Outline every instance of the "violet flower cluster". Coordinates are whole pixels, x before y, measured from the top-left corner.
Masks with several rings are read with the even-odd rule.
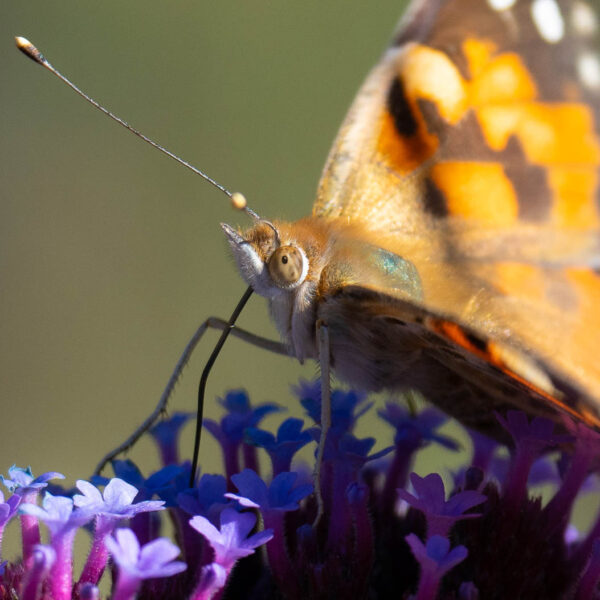
[[[12,466],[2,481],[9,494],[0,494],[0,544],[6,525],[13,521],[21,530],[23,555],[0,562],[0,600],[139,599],[243,600],[382,599],[427,600],[600,599],[600,514],[586,533],[579,533],[570,522],[576,497],[598,489],[594,472],[600,468],[600,434],[566,419],[563,426],[514,411],[496,417],[511,441],[508,452],[495,442],[471,431],[472,452],[464,467],[451,474],[449,486],[438,473],[419,475],[411,471],[416,455],[430,444],[451,453],[459,448],[457,442],[439,430],[447,419],[431,407],[416,413],[391,400],[378,413],[390,430],[390,444],[374,453],[375,439],[355,436],[356,422],[373,407],[360,393],[337,390],[332,393],[332,425],[326,440],[320,477],[322,514],[313,492],[313,466],[302,463],[297,451],[319,440],[320,384],[302,382],[295,391],[312,425],[291,417],[282,421],[276,433],[259,428],[262,418],[281,409],[273,404],[252,405],[244,391],[229,392],[221,402],[226,414],[219,422],[206,419],[205,426],[222,446],[224,474],[203,474],[190,489],[190,464],[179,460],[178,435],[188,416],[178,414],[153,429],[163,467],[146,477],[130,460],[113,461],[114,477],[77,481],[75,490],[65,491],[50,481],[63,477],[54,471],[34,478],[30,470]],[[90,550],[81,573],[73,571],[73,542],[78,533],[91,536]],[[554,493],[545,504],[528,489],[536,483],[552,484]],[[161,536],[170,520],[175,540]]]

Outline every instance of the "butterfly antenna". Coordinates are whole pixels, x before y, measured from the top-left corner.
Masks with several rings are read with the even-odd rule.
[[[23,37],[17,36],[15,40],[18,49],[35,62],[48,70],[56,76],[87,101],[103,113],[149,144],[201,177],[216,188],[225,194],[229,198],[234,209],[243,211],[254,219],[258,216],[247,205],[247,201],[243,194],[236,192],[232,192],[206,174],[141,133],[119,117],[108,110],[86,94],[51,65],[51,64],[44,56],[30,41]]]

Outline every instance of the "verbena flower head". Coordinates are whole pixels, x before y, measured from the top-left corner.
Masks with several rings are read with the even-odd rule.
[[[0,476],[0,480],[9,491],[23,496],[31,492],[37,492],[46,487],[49,480],[56,479],[65,479],[63,474],[56,472],[48,472],[34,478],[30,466],[25,469],[14,465],[8,469],[8,477]]]
[[[195,516],[190,521],[190,525],[207,539],[215,554],[214,561],[226,569],[230,569],[237,560],[253,553],[255,549],[270,540],[273,536],[272,530],[267,530],[248,536],[256,524],[257,518],[252,512],[239,512],[231,508],[226,508],[221,512],[220,525],[218,529],[207,519],[201,516]]]
[[[183,427],[194,415],[191,413],[176,412],[168,419],[164,419],[150,429],[150,433],[153,437],[158,446],[162,464],[167,465],[178,462],[178,444],[179,436]]]
[[[295,458],[300,447],[320,440],[320,386],[303,381],[296,389],[303,408],[317,425],[306,430],[301,419],[284,418],[274,432],[257,427],[264,416],[280,410],[274,404],[252,404],[244,392],[230,392],[221,402],[227,414],[220,420],[206,423],[221,443],[226,473],[204,473],[191,488],[189,462],[172,461],[151,473],[142,473],[132,460],[113,461],[116,477],[77,481],[76,493],[37,494],[56,473],[33,477],[30,470],[12,467],[4,482],[12,495],[0,495],[0,539],[4,527],[23,527],[23,558],[0,562],[0,600],[92,600],[99,597],[99,589],[110,589],[108,600],[324,600],[337,597],[361,600],[470,600],[528,598],[551,600],[600,600],[600,515],[588,529],[573,526],[572,515],[575,499],[583,493],[600,495],[597,478],[600,435],[568,420],[565,425],[511,411],[498,417],[512,440],[509,452],[497,452],[499,444],[470,431],[474,450],[449,480],[436,473],[412,472],[421,448],[437,444],[440,472],[448,472],[442,458],[459,448],[457,441],[439,430],[447,419],[435,409],[413,410],[389,400],[378,414],[388,426],[378,437],[357,437],[353,430],[372,406],[362,394],[339,390],[332,392],[334,422],[325,444],[319,477],[320,497],[316,498],[313,474]],[[73,572],[72,542],[77,535],[90,536],[84,525],[94,522],[90,551],[81,573]],[[166,429],[170,457],[180,455],[176,443],[181,421],[158,427],[160,445]],[[541,483],[554,489],[545,503],[528,488]],[[39,525],[49,532],[49,546],[40,545]],[[260,456],[270,459],[272,468],[261,470]],[[174,541],[159,536],[173,530]],[[110,557],[115,568],[105,568]]]
[[[447,417],[437,409],[431,407],[415,413],[405,406],[391,402],[387,402],[384,409],[377,411],[380,417],[395,428],[394,443],[402,446],[405,451],[414,450],[429,443],[434,442],[451,450],[456,450],[460,447],[457,442],[449,436],[439,433],[438,429],[447,421]]]
[[[141,547],[135,535],[130,529],[122,528],[116,530],[114,537],[107,538],[105,543],[119,570],[131,578],[141,580],[162,577],[169,577],[183,571],[187,568],[185,563],[173,560],[180,554],[179,548],[169,540],[165,538],[159,538]]]
[[[177,497],[177,502],[180,508],[190,515],[202,515],[209,519],[213,524],[217,525],[219,515],[224,508],[232,503],[226,496],[227,488],[227,480],[221,475],[203,474],[195,488],[188,489],[180,493]]]
[[[67,497],[55,496],[47,492],[44,496],[41,507],[33,504],[21,504],[19,510],[21,513],[36,517],[46,525],[53,536],[61,534],[80,527],[92,519],[94,516],[93,512],[88,511],[75,508],[73,500]]]
[[[164,501],[153,501],[149,500],[133,503],[138,493],[138,489],[119,478],[112,478],[101,493],[96,486],[84,480],[78,480],[76,485],[81,493],[73,496],[73,502],[76,507],[90,512],[96,515],[102,515],[118,519],[125,518],[130,518],[142,512],[161,510],[164,508]]]
[[[446,501],[443,480],[437,473],[430,474],[423,478],[414,473],[410,477],[416,496],[402,489],[398,489],[399,496],[411,506],[423,512],[427,522],[427,536],[446,536],[456,521],[469,518],[478,518],[480,514],[464,514],[469,510],[481,504],[486,501],[486,496],[473,490],[467,490],[456,493]]]
[[[0,528],[7,524],[17,513],[20,502],[21,503],[22,498],[19,494],[14,494],[5,501],[4,495],[0,490]]]
[[[239,494],[226,493],[227,498],[235,499],[243,506],[257,508],[264,512],[277,511],[287,512],[299,509],[299,502],[313,492],[313,484],[302,484],[296,485],[298,474],[291,472],[279,473],[268,486],[259,475],[250,469],[246,469],[241,473],[233,476],[232,480],[238,489]]]
[[[313,439],[309,431],[303,429],[304,421],[294,418],[287,418],[279,427],[275,436],[270,432],[253,427],[247,428],[245,432],[246,442],[254,446],[262,448],[266,451],[271,461],[274,475],[290,469],[293,457],[298,451]]]

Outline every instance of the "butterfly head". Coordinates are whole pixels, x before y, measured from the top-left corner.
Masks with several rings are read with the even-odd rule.
[[[309,269],[309,261],[303,248],[299,245],[282,237],[280,232],[276,225],[260,218],[252,228],[242,233],[237,231],[227,224],[221,224],[228,241],[241,274],[245,281],[259,294],[268,298],[273,298],[286,292],[290,292],[301,286],[306,279]]]

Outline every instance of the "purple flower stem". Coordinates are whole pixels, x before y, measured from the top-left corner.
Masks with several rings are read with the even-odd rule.
[[[50,583],[52,596],[53,600],[71,600],[73,583],[72,581],[73,543],[76,532],[75,527],[65,532],[53,536],[52,541],[52,546],[56,554],[56,560],[50,571]]]
[[[190,597],[190,600],[216,600],[218,597],[222,596],[223,588],[219,586],[219,583],[211,570],[210,565],[202,569],[200,580],[196,588]]]
[[[267,542],[266,549],[269,565],[274,576],[284,590],[290,586],[290,582],[295,580],[296,576],[290,560],[286,545],[286,537],[284,521],[285,512],[281,511],[265,511],[263,517],[265,529],[273,529],[273,538]]]
[[[419,587],[415,600],[436,600],[440,582],[440,577],[434,573],[429,572],[426,570],[422,570],[421,573]]]
[[[0,526],[0,557],[1,559],[2,550],[3,536],[6,524]]]
[[[588,564],[584,573],[580,580],[575,600],[588,600],[592,598],[596,598],[595,594],[600,577],[600,541],[596,539],[596,543]]]
[[[243,454],[243,458],[244,468],[252,469],[259,474],[259,467],[257,457],[256,448],[247,444],[242,444]]]
[[[385,517],[394,513],[394,508],[396,503],[397,495],[396,491],[398,487],[405,487],[412,462],[412,448],[409,450],[402,446],[398,446],[394,452],[394,456],[386,475],[384,488],[382,492],[380,504],[381,508],[381,514]]]
[[[89,554],[78,582],[78,587],[87,582],[97,584],[105,569],[108,558],[108,550],[105,544],[106,537],[111,534],[116,523],[114,519],[109,518],[99,515],[96,521],[94,537]]]
[[[333,480],[333,492],[332,505],[336,509],[329,512],[330,518],[328,532],[328,547],[332,550],[346,555],[349,549],[352,522],[350,515],[350,509],[347,494],[348,485],[351,480],[349,475],[344,468],[334,469]]]
[[[438,535],[442,537],[447,537],[451,528],[458,519],[455,518],[435,515],[426,515],[427,523],[427,538],[428,538],[434,535]]]
[[[358,582],[364,582],[366,587],[374,560],[374,536],[368,509],[368,491],[364,488],[356,493],[350,496],[350,508],[355,528],[356,565],[358,565],[358,571],[354,578]]]
[[[168,511],[176,531],[176,541],[182,549],[185,562],[189,565],[201,565],[205,562],[200,560],[204,553],[204,538],[198,535],[197,532],[188,526],[189,514],[179,508],[173,507]]]
[[[47,569],[46,563],[42,561],[33,561],[32,565],[26,572],[26,578],[24,582],[20,596],[20,600],[38,600],[38,593]]]
[[[240,472],[239,461],[238,454],[239,456],[239,443],[227,443],[223,443],[223,453],[225,472],[226,477],[229,483],[232,475]]]
[[[568,471],[560,488],[556,493],[545,509],[548,516],[548,523],[554,523],[558,526],[565,527],[573,504],[577,495],[587,476],[592,457],[583,443],[577,443],[577,449],[572,458]]]
[[[135,515],[130,522],[130,527],[135,533],[141,545],[143,545],[159,536],[160,528],[160,519],[156,512],[146,512]]]
[[[177,448],[174,444],[159,444],[159,448],[161,464],[165,466],[179,463],[179,459],[178,455]]]
[[[512,513],[516,512],[527,492],[527,483],[530,470],[536,457],[530,452],[520,450],[518,447],[511,462],[511,466],[505,484],[505,500],[507,512]]]
[[[33,561],[33,557],[32,553],[35,546],[40,543],[40,532],[37,517],[21,513],[20,517],[22,541],[23,553],[23,563],[26,570],[32,567]],[[33,491],[24,495],[21,504],[35,504],[37,495],[37,491]]]
[[[581,568],[585,565],[585,563],[589,558],[595,541],[600,538],[600,514],[599,512],[596,522],[586,537],[586,538],[580,545],[576,547],[572,560],[573,563]]]
[[[141,581],[138,579],[128,574],[123,570],[120,569],[115,590],[112,596],[112,600],[134,600],[137,592],[140,586]]]

